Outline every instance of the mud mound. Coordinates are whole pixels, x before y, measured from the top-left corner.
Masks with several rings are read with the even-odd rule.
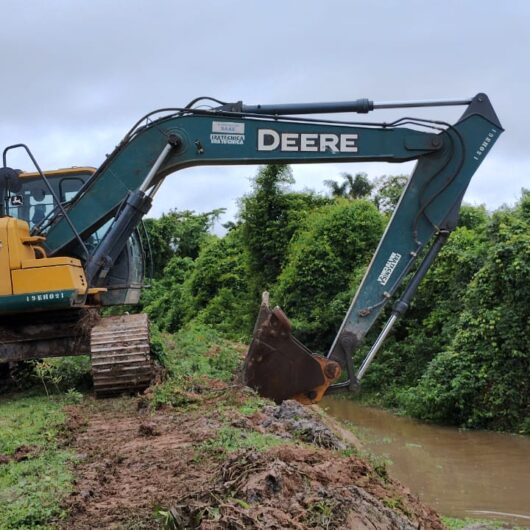
[[[77,452],[76,487],[64,507],[69,513],[68,519],[57,523],[58,528],[79,530],[101,528],[145,530],[159,528],[184,529],[301,529],[305,528],[375,530],[444,529],[437,515],[423,505],[401,485],[354,456],[349,456],[353,451],[320,421],[317,413],[294,402],[287,402],[279,406],[267,406],[249,417],[241,413],[238,407],[247,395],[232,388],[236,395],[229,400],[237,405],[229,407],[225,398],[223,409],[211,404],[181,409],[152,411],[133,398],[89,402],[68,408],[71,447]],[[216,450],[208,450],[208,442],[219,443],[219,433],[228,428],[234,430],[244,438],[257,433],[275,434],[287,442],[260,452],[254,448],[234,450],[215,445]]]
[[[76,468],[76,490],[68,500],[65,507],[70,513],[69,519],[60,524],[61,528],[80,530],[98,528],[126,529],[133,528],[160,528],[153,515],[157,507],[168,506],[175,497],[185,491],[188,486],[193,487],[208,481],[209,471],[193,465],[193,442],[219,426],[203,418],[192,418],[165,413],[150,415],[137,411],[136,403],[123,406],[124,400],[115,400],[123,405],[117,410],[97,410],[87,416],[85,429],[77,431],[73,447],[81,458]]]
[[[444,527],[435,513],[424,506],[402,486],[392,480],[382,481],[367,464],[354,457],[332,457],[329,452],[288,446],[284,446],[261,453],[250,450],[232,455],[218,470],[211,490],[200,490],[183,496],[171,510],[175,527],[181,529],[195,528],[204,530],[245,528],[268,529],[302,529],[311,528],[371,530],[412,530],[417,528],[440,530]]]

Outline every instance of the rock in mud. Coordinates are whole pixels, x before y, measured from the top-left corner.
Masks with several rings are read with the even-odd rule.
[[[310,409],[293,400],[283,401],[279,406],[273,406],[265,407],[263,411],[265,419],[260,423],[263,428],[277,432],[284,429],[294,437],[303,441],[323,448],[341,450],[346,448],[346,444],[339,439],[328,427],[323,424],[318,416]]]
[[[140,436],[149,437],[158,436],[160,435],[160,431],[157,426],[154,422],[144,422],[140,424],[138,431]]]

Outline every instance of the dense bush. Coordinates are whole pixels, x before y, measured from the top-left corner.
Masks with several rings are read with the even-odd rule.
[[[403,393],[403,402],[408,412],[422,418],[440,422],[487,428],[530,431],[530,193],[525,193],[519,205],[513,212],[506,210],[496,214],[489,226],[492,241],[485,262],[470,283],[466,291],[454,335],[448,346],[433,359],[417,386]]]
[[[235,227],[224,238],[211,238],[202,248],[201,253],[195,262],[195,266],[184,285],[184,292],[186,299],[187,321],[194,319],[209,325],[215,325],[218,330],[233,338],[247,338],[251,332],[253,321],[253,314],[257,308],[257,301],[250,294],[250,279],[248,259],[248,254],[242,240],[241,227]]]
[[[192,259],[188,257],[183,258],[175,255],[169,262],[163,270],[163,276],[158,280],[153,280],[149,288],[144,290],[142,296],[142,301],[144,306],[144,310],[149,316],[152,321],[156,322],[161,329],[172,332],[176,331],[184,324],[186,313],[185,298],[183,294],[183,285],[185,280],[194,267],[194,263]]]
[[[255,179],[253,191],[241,200],[238,220],[222,238],[207,233],[215,212],[202,215],[172,212],[172,219],[150,220],[150,233],[162,235],[163,247],[158,259],[163,272],[144,296],[145,309],[162,330],[174,332],[185,326],[212,326],[226,337],[249,339],[262,289],[270,289],[273,302],[281,305],[291,319],[297,337],[315,351],[327,351],[374,250],[406,179],[402,176],[382,177],[373,188],[363,185],[365,200],[349,189],[357,180],[347,179],[344,196],[326,197],[309,192],[293,193],[288,186],[292,179],[288,166],[277,165],[262,168]],[[526,191],[516,208],[503,208],[491,215],[482,207],[463,207],[459,224],[420,287],[412,305],[372,365],[364,381],[364,390],[383,404],[394,406],[422,419],[458,425],[530,432],[529,405],[530,337],[530,194]],[[374,328],[366,344],[378,334]]]
[[[253,192],[242,199],[239,216],[244,244],[248,252],[249,266],[255,293],[271,288],[283,268],[287,253],[289,242],[308,212],[317,207],[330,202],[327,198],[309,192],[303,193],[295,193],[288,190],[288,184],[294,183],[289,166],[282,165],[269,165],[260,169],[255,179]]]
[[[198,214],[192,211],[183,211],[171,210],[157,219],[145,219],[144,224],[146,234],[144,246],[151,248],[153,278],[160,278],[170,259],[176,257],[194,259],[198,256],[201,244],[206,237],[213,224],[224,211],[222,208],[209,212]]]
[[[471,280],[481,267],[487,255],[488,246],[481,232],[461,226],[451,236],[421,284],[410,308],[389,338],[365,377],[364,388],[384,393],[383,399],[386,405],[394,406],[398,405],[394,391],[404,385],[415,385],[431,360],[441,351],[449,345],[459,327],[459,316],[464,306],[464,295]],[[472,209],[467,208],[470,217]]]
[[[352,287],[367,264],[382,234],[384,227],[384,218],[372,203],[362,200],[349,201],[344,199],[340,199],[333,204],[321,207],[307,216],[289,245],[286,262],[273,291],[274,297],[292,319],[295,328],[301,339],[313,348],[320,349],[327,348],[339,325],[350,298]]]

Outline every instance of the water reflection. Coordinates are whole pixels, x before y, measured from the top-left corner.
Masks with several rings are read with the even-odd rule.
[[[339,419],[351,422],[357,429],[357,433],[368,450],[392,461],[389,467],[390,473],[442,514],[457,517],[495,518],[496,512],[503,513],[497,518],[530,527],[530,437],[480,431],[468,431],[423,424],[409,418],[398,417],[382,410],[362,406],[346,399],[327,397],[320,403],[330,414]]]

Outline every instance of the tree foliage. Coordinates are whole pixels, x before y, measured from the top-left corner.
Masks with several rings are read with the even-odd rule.
[[[200,254],[195,263],[194,268],[185,282],[184,289],[187,302],[187,321],[196,318],[201,322],[215,326],[219,331],[224,332],[227,336],[237,338],[248,337],[252,329],[254,313],[257,309],[257,300],[250,295],[250,279],[248,253],[242,242],[242,231],[240,227],[232,230],[223,238],[212,237],[203,246]]]
[[[144,222],[148,238],[145,243],[151,248],[153,267],[153,278],[159,278],[171,258],[175,256],[182,258],[188,258],[195,259],[198,255],[201,244],[216,220],[225,210],[220,208],[212,211],[198,214],[188,210],[183,211],[171,210],[157,219],[148,218]]]
[[[157,277],[143,299],[145,309],[162,330],[175,331],[188,324],[213,326],[226,337],[249,340],[262,289],[269,289],[274,302],[282,306],[291,320],[296,336],[314,351],[327,351],[408,178],[404,176],[384,176],[364,187],[365,175],[347,176],[342,184],[329,184],[333,197],[289,190],[293,179],[288,166],[276,165],[260,168],[251,193],[241,199],[238,219],[221,238],[208,233],[219,211],[197,214],[190,212],[172,212],[147,224],[155,250]],[[413,303],[374,361],[363,382],[363,388],[382,403],[396,407],[419,418],[443,423],[530,433],[530,192],[523,191],[521,202],[514,208],[505,207],[492,214],[483,207],[463,206],[458,225],[419,288]],[[379,332],[375,328],[365,347]],[[345,190],[333,192],[335,185]]]
[[[367,264],[382,234],[384,226],[384,219],[371,202],[360,200],[351,202],[343,199],[331,205],[327,205],[313,211],[305,220],[289,245],[287,260],[273,292],[276,298],[289,315],[293,315],[293,322],[301,337],[311,345],[320,348],[329,340],[339,324],[352,287],[352,281]]]
[[[375,192],[374,201],[377,207],[383,212],[390,213],[394,210],[398,203],[402,193],[408,181],[408,176],[404,175],[385,175],[376,179],[374,184]]]
[[[261,168],[254,181],[254,192],[244,197],[241,202],[239,217],[241,222],[243,242],[248,252],[249,266],[256,292],[270,288],[275,282],[283,267],[289,242],[307,211],[329,202],[326,198],[318,196],[312,193],[291,193],[287,187],[294,182],[289,166],[283,165],[269,165]]]
[[[341,183],[334,180],[325,180],[324,184],[329,187],[333,197],[341,198],[360,199],[368,198],[374,188],[374,184],[371,183],[366,173],[361,172],[353,176],[348,173],[342,173],[343,182]]]
[[[530,432],[530,217],[530,193],[526,192],[516,210],[500,212],[494,216],[489,226],[491,237],[486,258],[465,291],[462,310],[459,315],[453,338],[428,366],[418,385],[404,394],[404,402],[408,411],[422,418],[473,427],[515,430]]]

